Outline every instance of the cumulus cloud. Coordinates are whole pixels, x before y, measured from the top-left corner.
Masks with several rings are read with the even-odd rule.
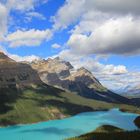
[[[80,33],[73,33],[67,43],[71,48],[80,53],[95,54],[115,54],[124,55],[124,54],[128,55],[139,54],[140,52],[140,29],[138,28],[140,24],[140,20],[138,19],[136,20],[129,16],[123,18],[111,19],[106,21],[102,24],[97,27],[88,35]]]
[[[51,31],[47,29],[48,30],[39,30],[31,29],[26,31],[17,30],[16,32],[12,33],[7,36],[6,41],[8,41],[10,43],[10,47],[14,47],[27,46],[37,46],[41,44],[43,42],[41,41],[48,40],[51,38],[52,34],[52,32]]]
[[[38,56],[34,55],[24,56],[20,56],[16,54],[12,54],[7,51],[3,46],[0,46],[0,52],[3,52],[4,53],[9,57],[14,60],[18,62],[27,61],[27,62],[31,62],[35,60],[39,60],[42,59]]]
[[[4,1],[0,1],[0,41],[3,41],[4,40],[4,36],[7,32],[8,28],[8,19],[10,18],[10,14],[11,10],[16,10],[14,9],[22,10],[29,9],[29,7],[32,9],[31,7],[33,7],[33,3],[31,3],[31,0],[27,1],[29,0],[22,1],[24,0],[18,0],[20,1],[14,0],[8,0]]]
[[[120,0],[116,1],[112,0],[80,0],[82,1],[76,0],[67,0],[62,7],[61,7],[53,18],[54,26],[53,24],[54,29],[65,28],[74,23],[77,23],[71,31],[72,35],[71,34],[69,41],[68,39],[67,45],[79,53],[90,54],[104,54],[131,55],[135,55],[140,54],[140,32],[139,28],[140,20],[140,1],[136,0],[126,0],[122,1]]]
[[[12,54],[8,53],[7,55],[12,59],[18,62],[27,61],[27,62],[31,62],[35,60],[39,60],[41,58],[35,55],[25,56],[21,56],[14,54]]]
[[[66,0],[65,4],[59,9],[56,15],[52,18],[54,23],[54,28],[65,28],[76,21],[77,21],[77,19],[83,16],[89,12],[91,12],[94,14],[95,11],[100,11],[103,13],[119,15],[128,15],[126,14],[139,15],[140,13],[140,1],[136,0],[122,0],[124,1],[118,0],[117,1],[111,0],[75,0]]]
[[[104,86],[105,86],[116,92],[120,93],[127,92],[125,91],[129,89],[133,88],[132,89],[136,86],[139,85],[140,81],[140,72],[131,71],[133,72],[129,72],[125,74],[124,74],[117,76],[119,75],[113,75],[96,73],[96,76]]]
[[[10,22],[8,25],[8,20],[10,20],[12,18],[11,13],[12,11],[21,12],[23,15],[23,12],[26,16],[26,19],[28,16],[28,20],[30,17],[30,21],[33,17],[43,20],[45,20],[45,18],[42,14],[35,12],[35,7],[40,4],[42,3],[42,4],[47,2],[46,0],[42,0],[41,2],[38,0],[5,0],[0,2],[0,41],[7,41],[5,40],[4,40],[4,36],[8,35],[7,34],[7,31],[10,24]],[[48,32],[48,34],[50,34],[47,30],[43,32]],[[38,41],[37,40],[35,44],[37,44]],[[25,14],[26,12],[27,14],[27,15]],[[29,31],[30,33],[30,30]]]
[[[70,24],[74,22],[78,19],[82,12],[83,5],[85,0],[79,0],[81,1],[77,0],[66,0],[65,4],[60,8],[55,16],[51,17],[51,18],[54,23],[53,27],[54,29],[65,28]]]
[[[113,13],[120,14],[129,14],[127,13],[135,14],[139,14],[140,12],[140,1],[136,0],[122,0],[124,1],[119,0],[115,1],[111,0],[89,0],[87,1],[85,0],[85,5],[86,9],[92,9],[94,8],[99,10],[103,12],[107,12],[111,13],[115,14]]]
[[[77,69],[81,67],[85,67],[86,68],[94,73],[110,74],[111,75],[119,75],[123,74],[128,73],[128,72],[127,68],[123,65],[119,65],[115,66],[116,65],[108,64],[106,65],[99,62],[96,58],[92,56],[93,57],[89,56],[88,57],[85,55],[78,55],[70,50],[64,50],[58,54],[60,58],[64,59],[65,60],[70,61],[75,67]]]
[[[53,43],[51,47],[57,49],[61,47],[59,44],[55,43],[54,45]]]

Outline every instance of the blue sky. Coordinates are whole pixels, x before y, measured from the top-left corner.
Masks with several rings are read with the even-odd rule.
[[[59,2],[54,0],[49,0],[47,3],[37,6],[34,11],[37,12],[42,15],[47,19],[43,20],[36,18],[32,18],[31,22],[30,20],[29,22],[22,18],[26,16],[26,12],[24,13],[20,13],[16,11],[12,11],[11,14],[15,22],[12,24],[16,24],[14,25],[13,25],[9,28],[9,32],[13,32],[17,30],[17,27],[25,29],[35,29],[44,30],[48,28],[52,29],[52,23],[50,20],[51,16],[55,15],[55,14],[60,7],[64,4],[64,0],[60,0]],[[45,58],[56,54],[61,50],[52,49],[51,45],[57,42],[58,43],[61,45],[62,45],[67,41],[69,34],[68,36],[67,31],[59,31],[55,33],[55,35],[48,41],[44,41],[39,45],[35,47],[27,47],[25,46],[14,48],[15,49],[7,47],[7,51],[10,53],[15,54],[22,56],[33,55],[31,54],[36,55]]]
[[[45,58],[59,56],[63,59],[69,61],[77,68],[83,66],[93,72],[101,81],[105,86],[109,86],[110,89],[116,90],[117,85],[123,88],[129,85],[137,85],[140,81],[140,30],[138,26],[140,23],[140,3],[136,0],[126,0],[122,1],[106,0],[44,0],[41,1],[37,0],[4,0],[0,2],[0,49],[16,61],[29,60],[41,58]],[[124,79],[124,76],[128,76],[129,75],[132,80]],[[137,78],[137,80],[133,79]]]

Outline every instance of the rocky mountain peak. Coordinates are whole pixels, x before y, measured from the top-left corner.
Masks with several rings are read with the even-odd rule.
[[[2,52],[0,52],[0,60],[1,64],[3,62],[13,62],[15,61],[11,59],[6,55]]]
[[[90,71],[83,67],[82,67],[78,69],[77,68],[77,72],[81,73],[82,74],[87,74],[92,75],[92,73]]]
[[[41,78],[44,82],[51,85],[55,85],[59,86],[63,88],[70,89],[72,89],[68,87],[71,86],[72,82],[74,85],[74,82],[76,87],[76,83],[80,83],[78,82],[85,84],[83,85],[88,87],[86,88],[92,87],[94,88],[96,84],[96,87],[102,87],[103,90],[104,88],[100,83],[93,75],[90,71],[83,67],[80,68],[76,70],[71,64],[70,62],[66,61],[63,60],[58,57],[57,57],[53,59],[49,59],[45,61],[47,61],[47,63],[41,63],[43,64],[38,63],[38,67],[37,65],[32,65],[32,67],[38,71]]]
[[[57,58],[51,59],[53,58],[47,58],[49,59],[40,62],[32,63],[31,65],[32,67],[40,72],[56,73],[58,74],[62,72],[67,71],[67,73],[70,69],[74,68],[73,67],[69,62],[61,60],[58,56]]]
[[[58,56],[53,59],[59,61],[61,60],[59,56]]]
[[[4,59],[9,57],[5,55],[3,51],[2,53],[0,50],[0,59]]]
[[[0,52],[0,56],[3,55],[5,54],[1,51]]]
[[[62,60],[60,57],[57,57],[53,59],[49,58],[46,60],[48,61],[50,65],[62,66],[63,64],[64,68],[67,67],[68,69],[72,69],[73,67],[70,63],[70,62]]]

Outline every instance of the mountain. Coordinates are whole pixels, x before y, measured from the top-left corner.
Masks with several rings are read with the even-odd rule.
[[[140,97],[140,85],[136,85],[138,86],[130,87],[130,86],[126,88],[122,94],[123,95],[127,96]]]
[[[18,63],[11,59],[3,53],[0,53],[0,126],[12,125],[14,124],[33,123],[37,122],[50,120],[55,119],[59,119],[73,115],[79,113],[88,111],[107,110],[115,107],[124,110],[131,111],[138,111],[137,108],[131,105],[118,104],[107,101],[102,100],[102,98],[98,99],[90,98],[86,98],[72,92],[57,88],[46,84],[41,81],[38,72],[40,75],[46,75],[44,78],[47,76],[46,70],[47,66],[49,68],[48,73],[54,73],[54,79],[56,74],[60,82],[64,79],[70,78],[72,84],[77,84],[76,87],[77,89],[72,91],[79,91],[78,86],[85,86],[79,89],[89,91],[89,88],[95,88],[96,85],[99,88],[104,88],[99,90],[107,90],[106,88],[102,87],[98,80],[92,76],[90,72],[83,68],[74,71],[72,65],[68,62],[62,61],[57,58],[55,59],[41,60],[40,62],[36,61],[32,63],[39,71],[34,70],[30,65],[23,63]],[[106,98],[111,98],[112,94],[114,99],[118,100],[118,102],[125,103],[127,99],[117,95],[113,93],[109,93],[105,92],[100,94],[107,94]],[[41,65],[38,68],[38,62]],[[68,82],[66,85],[69,84],[69,79]],[[81,93],[85,93],[82,90]],[[91,94],[96,94],[95,92]],[[49,63],[53,61],[53,63]],[[84,81],[84,83],[81,82]]]
[[[130,101],[126,98],[114,93],[106,88],[95,78],[91,72],[84,68],[83,67],[79,69],[74,69],[74,68],[69,62],[61,60],[58,56],[57,58],[52,59],[50,58],[46,60],[41,60],[32,62],[30,65],[31,65],[33,69],[37,70],[42,81],[49,85],[58,87],[62,89],[66,90],[87,98],[94,99],[102,101],[118,103],[129,103]]]
[[[30,123],[49,120],[51,119],[62,118],[65,116],[71,115],[82,112],[94,110],[94,108],[93,107],[88,105],[86,100],[79,97],[80,96],[73,95],[62,90],[51,86],[49,86],[43,83],[40,79],[37,72],[33,69],[32,69],[30,65],[16,62],[8,57],[4,53],[0,52],[0,125],[18,124],[21,123]],[[80,100],[82,102],[80,103],[75,103]]]
[[[31,68],[32,67],[26,64],[18,63],[11,59],[7,56],[4,53],[0,52],[0,111],[1,113],[4,112],[8,111],[10,108],[8,104],[8,103],[12,103],[15,102],[18,97],[18,93],[20,89],[31,86],[32,85],[37,85],[42,83],[36,71]]]
[[[37,84],[41,83],[41,81],[36,71],[31,68],[32,67],[26,64],[18,63],[11,59],[7,56],[4,53],[0,52],[0,88],[16,88],[24,86],[28,86],[32,84]]]

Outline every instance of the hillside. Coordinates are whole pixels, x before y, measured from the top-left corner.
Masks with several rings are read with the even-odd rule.
[[[15,61],[11,59],[7,56],[4,53],[0,52],[0,88],[16,88],[24,86],[28,86],[34,84],[40,84],[41,82],[41,81],[36,71],[32,69],[29,65],[15,62]]]
[[[96,100],[90,99],[85,98],[78,95],[72,94],[56,88],[43,84],[35,87],[25,88],[25,89],[14,91],[16,90],[9,90],[7,98],[10,97],[10,102],[9,100],[5,101],[6,107],[7,105],[7,110],[1,110],[0,113],[0,125],[20,124],[23,123],[32,123],[41,121],[45,121],[55,119],[59,119],[77,114],[78,113],[90,111],[105,110],[107,110],[113,108],[119,108],[124,109],[130,112],[135,112],[140,113],[138,109],[133,106],[126,105],[122,104],[113,104],[100,101]]]
[[[15,124],[28,123],[32,123],[41,121],[45,121],[53,119],[58,119],[70,116],[79,113],[89,111],[101,110],[105,110],[113,108],[120,108],[127,111],[140,113],[138,109],[133,106],[122,104],[115,104],[93,99],[89,99],[81,96],[77,94],[74,94],[68,91],[63,90],[46,84],[41,81],[36,71],[32,69],[29,65],[15,62],[4,54],[0,52],[0,109],[0,125],[2,126]],[[89,73],[87,71],[87,76]]]
[[[25,87],[42,84],[42,83],[36,71],[32,69],[29,65],[15,62],[15,61],[11,59],[7,56],[4,53],[0,52],[0,113],[3,113],[9,110],[11,108],[8,106],[8,102],[9,103],[15,102],[19,95],[20,94],[18,94],[21,89]]]

